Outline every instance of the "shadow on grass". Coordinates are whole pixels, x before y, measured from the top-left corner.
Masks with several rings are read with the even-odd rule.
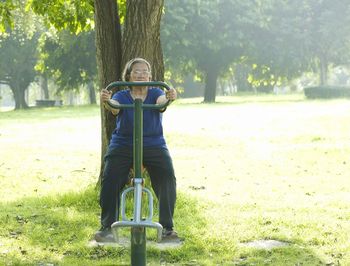
[[[5,203],[0,204],[1,211],[0,216],[0,260],[10,265],[49,265],[129,265],[130,257],[129,248],[122,247],[88,247],[88,242],[99,224],[98,192],[92,187],[80,193],[69,193],[49,197],[35,198],[25,198],[15,202]],[[183,265],[325,265],[311,250],[300,245],[292,245],[267,251],[242,247],[233,237],[231,242],[215,237],[214,228],[209,228],[208,219],[216,219],[220,217],[205,217],[203,210],[212,208],[211,204],[201,201],[179,192],[175,217],[175,225],[181,237],[185,238],[184,244],[180,248],[165,250],[160,250],[149,246],[147,258],[150,265],[170,264]]]
[[[0,223],[1,227],[0,232],[2,245],[5,249],[0,256],[10,264],[21,262],[22,264],[39,265],[53,264],[56,265],[98,265],[104,261],[116,261],[120,265],[124,264],[127,252],[124,248],[88,248],[87,244],[93,233],[99,227],[99,208],[98,204],[97,191],[92,187],[80,193],[68,193],[61,195],[56,195],[51,197],[31,198],[25,198],[18,201],[0,205],[1,210]]]
[[[246,248],[241,250],[239,256],[232,261],[232,265],[273,265],[277,266],[284,265],[284,266],[307,265],[313,266],[318,265],[329,265],[322,260],[310,249],[306,248],[302,246],[291,244],[290,246],[275,248],[266,250],[264,249]]]

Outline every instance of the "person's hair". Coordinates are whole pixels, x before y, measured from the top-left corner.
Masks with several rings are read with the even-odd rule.
[[[122,77],[123,81],[130,81],[130,76],[132,69],[133,65],[137,63],[143,63],[147,65],[149,71],[151,71],[151,67],[150,63],[146,60],[142,58],[135,58],[130,60],[126,63],[126,64],[123,71]]]

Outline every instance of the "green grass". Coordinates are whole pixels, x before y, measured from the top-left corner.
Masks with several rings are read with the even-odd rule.
[[[177,249],[161,250],[148,246],[148,263],[152,265],[350,265],[350,189],[348,179],[350,175],[350,106],[347,100],[317,101],[305,101],[301,95],[263,96],[248,95],[239,97],[218,97],[218,104],[200,104],[200,99],[180,100],[168,109],[164,116],[164,124],[168,145],[173,157],[177,177],[178,197],[175,218],[176,229],[185,240],[184,245]],[[46,265],[129,265],[130,252],[128,247],[89,247],[87,243],[99,225],[98,193],[94,188],[99,170],[100,154],[100,127],[99,108],[95,106],[81,106],[4,112],[0,114],[0,265]],[[262,250],[243,246],[246,241],[272,239],[288,242],[289,246],[268,250]],[[148,231],[151,241],[155,232]]]

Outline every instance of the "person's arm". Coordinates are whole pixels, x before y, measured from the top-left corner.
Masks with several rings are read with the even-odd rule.
[[[168,100],[172,101],[170,103],[176,99],[177,97],[177,93],[175,89],[173,88],[172,88],[167,91],[166,91],[165,95],[162,95],[157,98],[156,104],[163,104],[167,102]],[[159,110],[162,112],[164,112],[166,108]]]
[[[104,106],[107,110],[111,111],[113,115],[118,115],[119,111],[119,109],[112,108],[112,107],[107,104],[107,103],[109,100],[114,104],[119,104],[119,102],[110,98],[112,97],[112,92],[105,89],[102,89],[101,92],[101,100]]]

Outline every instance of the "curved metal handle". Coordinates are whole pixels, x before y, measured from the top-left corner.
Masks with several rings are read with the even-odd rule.
[[[170,88],[165,82],[157,81],[139,82],[135,82],[117,81],[109,84],[106,88],[108,90],[110,90],[116,87],[120,87],[137,86],[156,86],[165,88],[166,90],[170,90]]]
[[[126,197],[128,193],[132,191],[138,189],[135,187],[128,187],[130,188],[126,188],[122,193],[121,198],[121,202],[120,206],[121,210],[121,215],[122,221],[131,221],[126,216]],[[148,217],[145,219],[148,221],[152,221],[153,213],[153,198],[152,194],[150,190],[146,188],[142,188],[142,192],[144,192],[147,194],[148,198]],[[134,216],[134,221],[138,220],[135,217]],[[141,219],[141,217],[137,217],[139,218],[140,221]],[[135,198],[134,201],[136,200]]]
[[[106,88],[109,92],[110,91],[114,88],[118,87],[139,86],[156,86],[165,88],[166,90],[170,90],[170,87],[164,82],[157,81],[141,82],[133,82],[117,81],[109,84]],[[166,103],[162,104],[142,104],[142,108],[145,109],[162,109],[169,105],[171,101],[169,99]],[[135,108],[133,104],[116,104],[112,103],[110,100],[106,103],[111,107],[117,109]]]

